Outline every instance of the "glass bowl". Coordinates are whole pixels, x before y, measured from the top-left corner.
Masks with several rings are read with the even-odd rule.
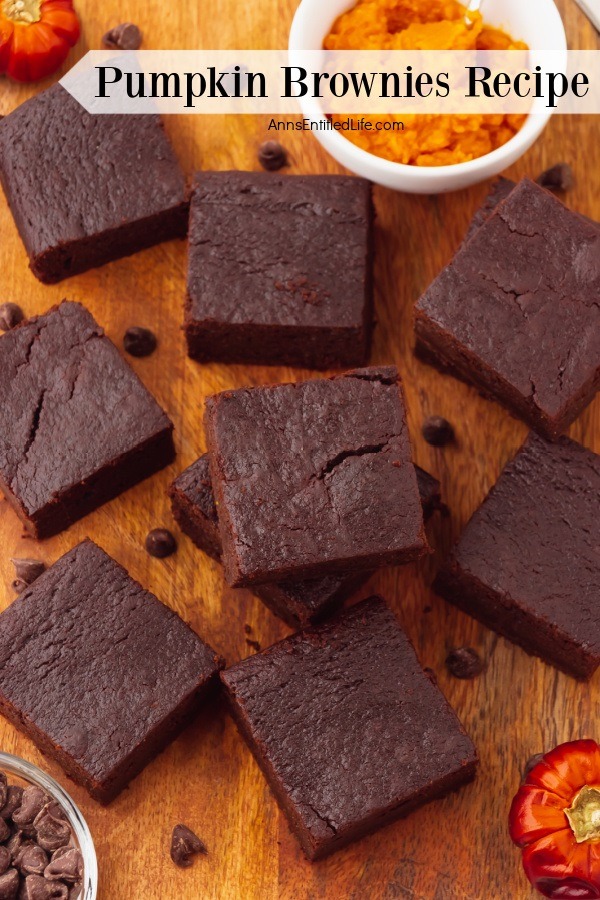
[[[80,811],[66,791],[50,776],[34,765],[8,753],[0,752],[0,772],[4,772],[9,778],[9,784],[13,775],[17,784],[37,786],[59,804],[64,811],[73,834],[74,842],[82,854],[83,862],[83,880],[79,900],[96,900],[97,895],[98,877],[97,859],[93,840],[87,824]]]

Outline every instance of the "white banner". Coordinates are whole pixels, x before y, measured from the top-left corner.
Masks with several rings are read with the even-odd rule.
[[[291,56],[287,51],[91,51],[60,82],[90,113],[231,114],[298,114],[299,99],[316,98],[322,115],[493,114],[505,114],[554,111],[565,114],[600,113],[600,51],[569,51],[561,61],[554,53],[523,51],[302,51]]]

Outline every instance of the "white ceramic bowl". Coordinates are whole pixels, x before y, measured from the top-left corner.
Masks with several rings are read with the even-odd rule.
[[[421,167],[402,164],[383,159],[361,149],[336,131],[316,131],[312,132],[331,155],[349,170],[384,186],[404,192],[427,194],[453,191],[486,180],[508,167],[524,154],[539,136],[550,119],[551,111],[530,113],[520,131],[504,145],[484,156],[467,162],[447,166]],[[525,41],[532,50],[542,50],[550,55],[558,71],[566,64],[566,36],[561,18],[553,0],[483,0],[482,11],[485,22],[503,28],[516,39]],[[290,56],[299,51],[322,49],[323,42],[336,18],[354,5],[355,0],[302,0],[293,21],[289,39]],[[302,98],[300,102],[303,115],[311,121],[322,121],[324,114],[318,99]]]

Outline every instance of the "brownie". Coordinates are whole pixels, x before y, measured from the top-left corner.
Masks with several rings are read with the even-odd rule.
[[[283,582],[279,584],[255,585],[254,591],[272,611],[293,627],[302,627],[319,620],[332,612],[369,577],[369,573],[360,573],[354,576],[330,576],[325,578]],[[181,528],[199,548],[215,559],[220,560],[222,548],[216,508],[210,479],[208,454],[204,454],[174,480],[169,489],[173,514]],[[425,521],[441,506],[440,484],[438,480],[415,465],[419,490]]]
[[[504,177],[499,177],[492,185],[482,204],[476,211],[472,218],[463,241],[464,245],[476,232],[490,217],[500,202],[506,198],[516,186],[516,182]],[[581,219],[597,228],[600,227],[598,222],[578,213],[573,213]]]
[[[336,377],[228,391],[207,398],[205,417],[212,483],[218,510],[225,578],[233,586],[353,573],[411,561],[427,551],[420,500],[411,452],[399,374],[394,367],[359,369]]]
[[[234,719],[263,771],[307,857],[314,861],[468,782],[474,775],[477,762],[476,750],[432,678],[420,666],[411,643],[384,602],[374,596],[324,624],[292,636],[221,673]]]
[[[197,176],[190,211],[188,289],[184,324],[190,357],[200,361],[293,365],[316,369],[361,365],[368,361],[372,322],[372,204],[370,183],[357,177],[333,175],[284,176],[249,172],[203,172]]]
[[[600,457],[564,436],[553,444],[532,433],[514,459],[507,465],[481,507],[476,511],[433,585],[441,595],[494,630],[553,665],[578,678],[590,678],[600,662]]]
[[[173,461],[172,423],[87,310],[78,303],[64,302],[44,315],[28,320],[0,337],[0,488],[31,534],[41,539],[59,532],[76,520]]]
[[[600,228],[567,209],[555,196],[525,178],[500,204],[418,301],[416,312],[417,352],[427,360],[476,386],[483,394],[501,402],[512,412],[548,438],[556,438],[592,399],[600,384]]]
[[[469,240],[490,217],[500,202],[508,197],[517,183],[504,177],[499,177],[492,185],[482,204],[476,211],[471,220],[464,239],[463,244]]]
[[[32,271],[42,282],[52,283],[172,238],[185,236],[189,205],[184,177],[159,117],[149,115],[91,115],[60,85],[56,84],[23,104],[0,121],[0,180],[28,255]]]
[[[222,660],[172,611],[130,577],[124,568],[88,539],[63,556],[0,615],[0,711],[96,799],[105,804],[114,798],[135,775],[182,730],[198,711],[208,689],[214,685]]]

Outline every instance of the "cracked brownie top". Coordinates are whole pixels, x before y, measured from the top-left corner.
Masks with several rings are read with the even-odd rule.
[[[530,402],[551,420],[560,420],[570,408],[582,405],[600,374],[600,228],[565,207],[558,199],[526,178],[501,203],[421,297],[417,305],[417,334],[444,356],[447,341],[448,363],[459,366],[464,377],[467,363],[456,358],[465,353],[488,370],[488,376],[473,374],[474,381],[486,381],[489,390],[502,391],[495,378]]]
[[[50,503],[60,503],[61,497],[73,487],[91,478],[103,468],[117,464],[123,457],[171,426],[169,419],[86,309],[77,303],[64,302],[44,315],[32,319],[0,337],[0,488],[28,516],[33,516]]]
[[[218,509],[226,575],[233,585],[302,576],[307,577],[372,568],[415,558],[426,549],[422,513],[406,423],[399,374],[394,367],[360,369],[337,377],[224,392],[207,400],[206,420],[213,486]]]
[[[439,784],[477,761],[475,749],[435,683],[423,672],[410,642],[381,598],[371,597],[326,624],[292,636],[226,670],[221,675],[236,719],[311,857],[319,854],[319,846],[386,821],[386,813],[405,804],[422,802],[439,792]]]

